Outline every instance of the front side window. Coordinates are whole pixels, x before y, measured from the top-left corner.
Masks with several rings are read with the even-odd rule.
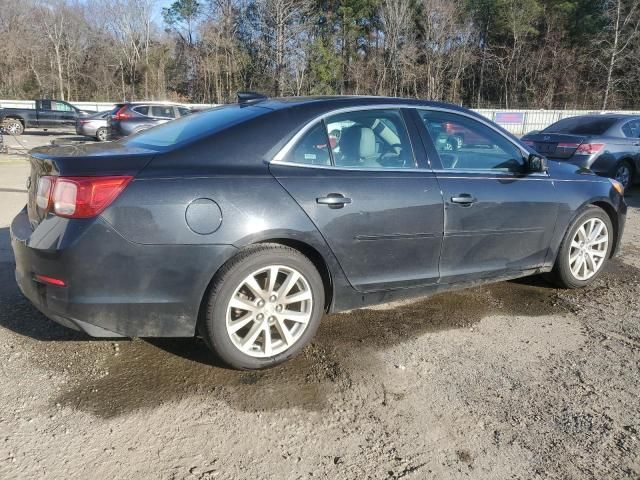
[[[444,169],[475,170],[492,170],[517,172],[522,171],[524,163],[523,155],[519,148],[497,132],[480,122],[466,116],[443,112],[421,110],[419,114],[437,150]]]
[[[61,112],[69,112],[73,110],[72,106],[64,102],[54,101],[56,102],[51,102],[52,106],[52,110],[58,111]]]

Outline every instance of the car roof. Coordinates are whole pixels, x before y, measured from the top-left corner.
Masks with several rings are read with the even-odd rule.
[[[385,105],[389,104],[396,105],[438,107],[468,112],[468,110],[457,105],[440,102],[408,98],[394,97],[346,95],[344,96],[311,96],[289,97],[267,98],[250,102],[249,104],[276,110],[287,108],[294,106],[301,106],[309,104],[313,104],[318,107],[326,106],[327,109],[356,106],[379,105]]]

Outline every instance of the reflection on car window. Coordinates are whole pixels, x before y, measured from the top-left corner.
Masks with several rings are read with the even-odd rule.
[[[411,146],[404,122],[399,111],[390,109],[372,109],[342,113],[327,118],[326,123],[332,155],[335,166],[342,167],[360,167],[369,169],[388,168],[415,168],[415,163]]]
[[[521,171],[524,163],[523,156],[520,150],[504,137],[480,122],[464,116],[442,112],[421,110],[419,113],[435,145],[440,157],[444,169],[485,170]]]
[[[300,140],[292,151],[287,161],[300,164],[317,165],[331,165],[328,141],[324,123],[320,122],[314,127]]]

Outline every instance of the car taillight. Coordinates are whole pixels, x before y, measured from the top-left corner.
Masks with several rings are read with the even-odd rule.
[[[133,177],[129,176],[105,176],[103,177],[55,177],[54,185],[49,204],[56,215],[68,218],[90,218],[98,215],[116,199]]]
[[[534,146],[535,144],[535,142],[531,140],[522,140],[523,143],[529,146]]]
[[[574,154],[579,155],[591,155],[599,152],[605,145],[601,143],[584,143],[579,145]]]
[[[55,181],[55,177],[49,176],[43,176],[39,178],[37,187],[36,196],[36,206],[42,210],[47,211],[50,209],[51,201],[51,195]]]
[[[121,120],[133,118],[133,115],[132,115],[125,110],[127,110],[127,106],[122,106],[116,113],[113,118],[116,120]]]

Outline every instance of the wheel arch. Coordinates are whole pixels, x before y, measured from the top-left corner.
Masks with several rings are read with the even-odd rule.
[[[333,302],[334,292],[334,285],[332,273],[326,261],[321,253],[313,246],[303,241],[284,237],[276,238],[262,239],[253,243],[249,243],[240,248],[223,263],[212,275],[201,297],[197,317],[199,321],[206,312],[207,302],[208,296],[216,278],[221,270],[234,258],[246,249],[260,245],[269,244],[276,244],[288,247],[297,251],[310,260],[317,270],[322,280],[325,294],[324,307],[325,312],[329,311]]]
[[[1,122],[3,122],[7,120],[18,120],[22,125],[24,129],[26,125],[25,119],[17,115],[13,114],[9,114],[3,117],[2,116]]]
[[[597,200],[587,204],[598,207],[605,211],[610,220],[614,230],[614,246],[619,244],[619,237],[618,239],[619,231],[618,216],[616,211],[614,207],[609,202],[602,200]],[[611,248],[610,258],[615,255],[615,248]]]

